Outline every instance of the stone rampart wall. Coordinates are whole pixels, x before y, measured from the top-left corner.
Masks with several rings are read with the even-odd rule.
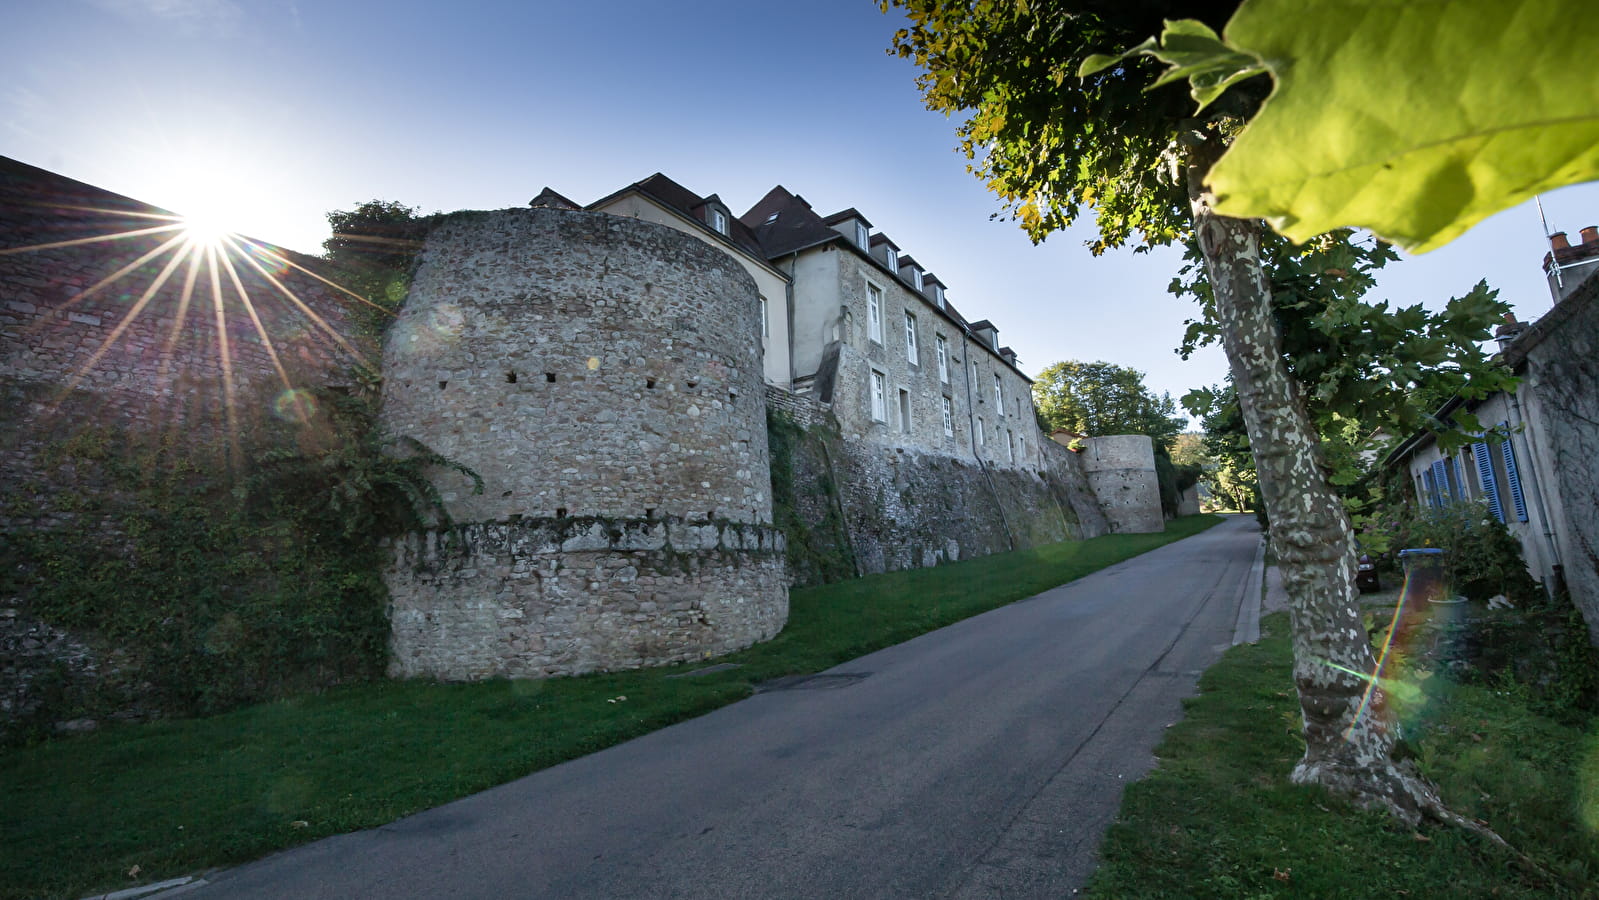
[[[392,604],[391,675],[467,679],[542,676],[667,664],[723,654],[775,636],[785,623],[788,611],[782,535],[770,527],[729,521],[621,520],[588,518],[476,524],[449,531],[411,535],[397,544],[395,569],[388,579]]]
[[[844,440],[797,455],[794,467],[794,492],[799,510],[811,525],[823,522],[832,501],[821,482],[824,477],[832,480],[843,512],[845,531],[859,570],[866,573],[908,569],[1066,540],[1091,538],[1110,530],[1075,455],[1049,442],[1041,442],[1041,469],[984,467],[975,460]],[[810,403],[812,418],[829,414],[825,406],[801,396],[779,402],[779,409]]]
[[[485,482],[482,494],[470,494],[459,476],[442,472],[439,482],[462,543],[442,558],[437,535],[399,543],[386,579],[392,596],[394,672],[451,679],[573,673],[640,666],[724,653],[776,635],[788,613],[782,542],[774,530],[755,284],[729,256],[692,236],[654,223],[590,212],[534,209],[452,216],[432,232],[399,319],[386,336],[383,422],[475,470]]]
[[[1115,435],[1084,439],[1084,448],[1080,456],[1090,487],[1107,517],[1112,533],[1146,533],[1164,531],[1164,517],[1160,501],[1159,484],[1154,462],[1152,439],[1144,435]]]

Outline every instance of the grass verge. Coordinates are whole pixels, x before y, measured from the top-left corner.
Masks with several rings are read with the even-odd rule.
[[[722,659],[741,667],[695,678],[668,678],[692,665],[558,679],[446,684],[418,681],[368,683],[270,703],[207,718],[125,726],[0,753],[0,791],[7,809],[0,821],[0,897],[74,896],[236,863],[331,834],[372,827],[609,746],[749,696],[753,684],[777,676],[814,672],[1075,579],[1214,525],[1222,519],[1206,515],[1176,520],[1161,534],[1108,536],[981,558],[935,568],[885,574],[792,592],[790,622],[776,639]]]
[[[1161,762],[1146,778],[1130,786],[1101,851],[1103,860],[1086,893],[1103,898],[1369,898],[1373,897],[1536,898],[1593,896],[1599,865],[1599,733],[1535,714],[1523,691],[1455,685],[1433,677],[1404,715],[1422,770],[1438,784],[1447,803],[1468,817],[1481,818],[1556,876],[1552,882],[1530,876],[1510,855],[1458,829],[1428,826],[1413,832],[1385,815],[1355,810],[1319,789],[1288,784],[1288,774],[1302,753],[1286,612],[1266,617],[1260,644],[1235,647],[1201,678],[1200,695],[1185,702],[1186,714],[1155,751]]]

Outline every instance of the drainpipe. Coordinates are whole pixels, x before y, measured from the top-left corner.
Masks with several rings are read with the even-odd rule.
[[[1543,533],[1550,557],[1553,573],[1552,581],[1563,581],[1563,565],[1549,515],[1540,489],[1537,471],[1540,459],[1535,448],[1533,426],[1524,417],[1519,400],[1519,389],[1509,392],[1510,405],[1516,419],[1516,425],[1522,428],[1523,438],[1528,464],[1525,468],[1531,485],[1534,502],[1543,525]],[[1556,584],[1546,585],[1546,593],[1553,597],[1557,588]],[[1513,441],[1513,435],[1506,435],[1506,440]]]
[[[794,391],[795,373],[794,347],[795,343],[795,290],[794,286],[797,267],[798,250],[796,250],[790,259],[789,280],[785,287],[786,313],[788,325],[787,332],[788,364],[788,390]]]
[[[976,439],[976,419],[971,374],[974,370],[974,365],[970,358],[966,332],[962,328],[962,366],[968,400],[969,434],[974,456],[978,464],[1000,516],[1010,551],[1018,548],[999,496],[992,480],[991,475],[982,457]]]

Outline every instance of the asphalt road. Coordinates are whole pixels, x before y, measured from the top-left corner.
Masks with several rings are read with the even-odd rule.
[[[707,715],[377,829],[334,837],[221,873],[183,891],[186,898],[804,898],[1063,897],[1084,884],[1124,786],[1148,770],[1162,730],[1180,716],[1180,698],[1192,694],[1197,677],[1229,644],[1259,534],[1252,518],[1235,517],[1222,525],[1051,591],[844,664],[796,687],[762,693]]]

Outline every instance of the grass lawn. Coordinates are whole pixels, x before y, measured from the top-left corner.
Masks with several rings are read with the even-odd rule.
[[[1599,897],[1599,731],[1540,717],[1521,692],[1428,681],[1423,696],[1407,704],[1404,720],[1422,770],[1440,786],[1447,804],[1469,817],[1481,819],[1556,876],[1547,880],[1528,873],[1510,855],[1461,830],[1430,825],[1413,832],[1383,814],[1359,812],[1318,789],[1292,786],[1286,778],[1302,752],[1297,699],[1293,693],[1286,613],[1266,617],[1261,644],[1235,647],[1201,679],[1201,695],[1186,702],[1186,714],[1155,751],[1161,762],[1149,776],[1128,788],[1120,814],[1102,849],[1103,863],[1090,884],[1088,895],[1107,898],[1489,898]]]
[[[239,710],[215,717],[124,726],[0,753],[0,897],[77,896],[236,863],[335,833],[376,826],[748,697],[754,684],[777,676],[814,672],[1072,580],[1209,527],[1220,517],[1205,515],[1176,520],[1160,535],[1116,535],[985,557],[937,568],[885,574],[792,592],[790,623],[776,639],[716,661],[740,663],[740,668],[693,678],[667,678],[692,666],[543,680],[445,684],[417,681],[363,684]]]

